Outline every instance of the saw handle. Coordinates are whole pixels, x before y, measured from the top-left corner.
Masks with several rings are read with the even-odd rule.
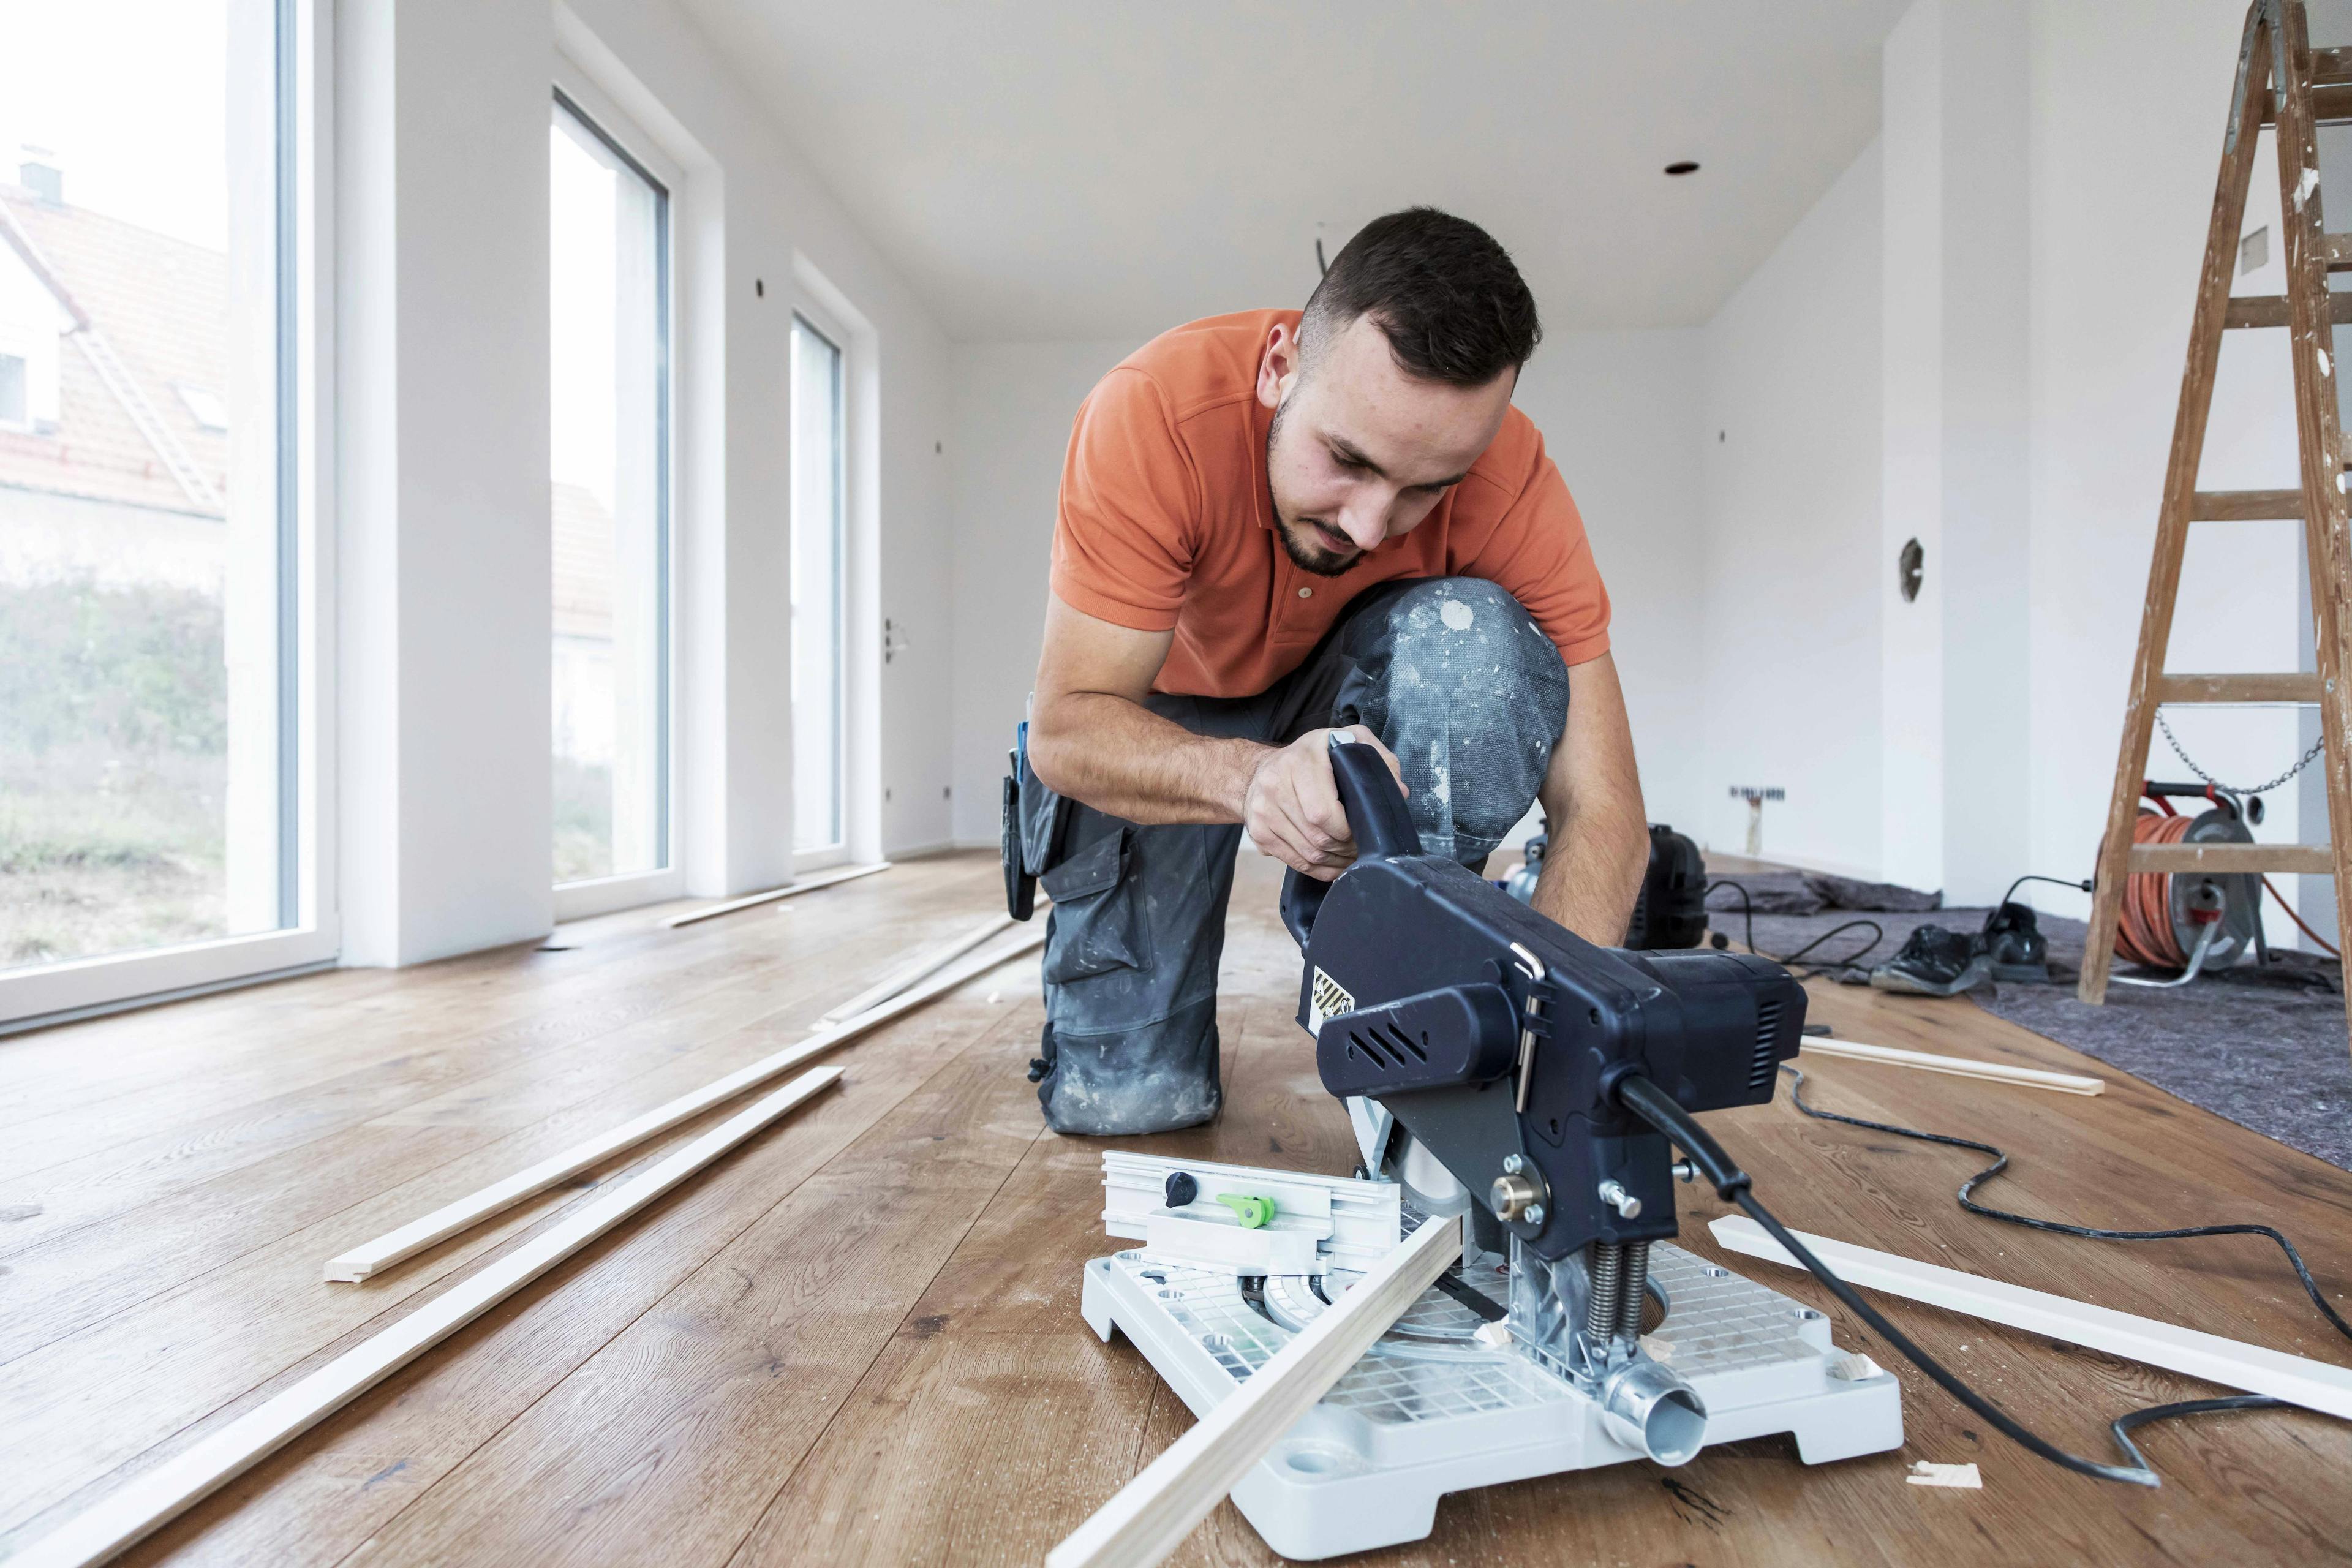
[[[1330,731],[1328,754],[1337,788],[1360,860],[1421,854],[1422,847],[1404,795],[1378,747],[1353,740],[1343,729]],[[1284,924],[1303,950],[1329,883],[1291,870],[1286,873],[1279,906]]]

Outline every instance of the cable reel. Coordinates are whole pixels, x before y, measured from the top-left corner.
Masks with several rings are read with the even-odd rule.
[[[2117,955],[2146,967],[2188,971],[2201,944],[2200,970],[2228,967],[2259,946],[2261,879],[2255,873],[2135,872],[2129,879],[2117,931]],[[2160,809],[2142,812],[2135,823],[2135,843],[2249,844],[2255,842],[2246,824],[2262,819],[2263,803],[2258,795],[2244,801],[2216,785],[2146,782],[2142,793]],[[2176,797],[2210,801],[2209,808],[2191,817],[2180,816],[2170,804]]]

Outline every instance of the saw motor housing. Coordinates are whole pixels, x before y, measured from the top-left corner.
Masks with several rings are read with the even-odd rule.
[[[1675,1236],[1672,1145],[1618,1103],[1618,1087],[1630,1076],[1644,1077],[1692,1113],[1767,1103],[1802,1037],[1807,994],[1781,966],[1750,955],[1714,952],[1639,952],[1601,948],[1571,933],[1447,858],[1423,855],[1403,800],[1375,747],[1334,742],[1330,759],[1358,844],[1360,859],[1328,885],[1290,874],[1282,911],[1305,956],[1298,1021],[1316,1037],[1318,1073],[1329,1091],[1374,1102],[1467,1191],[1485,1235],[1490,1223],[1510,1240],[1516,1333],[1538,1319],[1561,1326],[1529,1345],[1558,1370],[1596,1386],[1632,1376],[1655,1394],[1675,1380],[1637,1350],[1648,1244]],[[1527,1314],[1518,1303],[1530,1294],[1557,1297],[1547,1312]],[[1647,1445],[1670,1464],[1682,1443]],[[1386,1151],[1372,1152],[1367,1164],[1388,1167]]]

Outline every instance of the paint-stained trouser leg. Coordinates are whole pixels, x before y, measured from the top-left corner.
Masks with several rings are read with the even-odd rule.
[[[1364,723],[1397,755],[1409,788],[1409,805],[1424,849],[1478,870],[1537,798],[1565,722],[1569,699],[1567,672],[1555,645],[1512,595],[1488,581],[1454,577],[1385,585],[1359,600],[1334,632],[1327,663],[1339,680],[1321,724]]]
[[[1228,700],[1154,696],[1151,709],[1192,731],[1282,744],[1324,726],[1365,723],[1400,757],[1424,849],[1477,869],[1535,799],[1568,710],[1567,675],[1555,647],[1510,594],[1482,580],[1452,578],[1385,584],[1362,595],[1302,665],[1259,698]],[[1215,984],[1240,830],[1237,826],[1139,826],[1079,805],[1075,808],[1060,857],[1040,881],[1053,900],[1045,963],[1046,1020],[1037,1091],[1049,1125],[1066,1133],[1108,1134],[1160,1131],[1212,1121],[1222,1106]]]

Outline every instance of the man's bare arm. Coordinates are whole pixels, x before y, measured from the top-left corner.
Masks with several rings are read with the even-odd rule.
[[[1172,644],[1172,633],[1135,631],[1086,614],[1051,596],[1028,741],[1030,763],[1046,786],[1106,813],[1140,823],[1242,823],[1260,849],[1307,873],[1328,880],[1353,860],[1354,850],[1326,752],[1328,731],[1317,731],[1285,747],[1195,735],[1142,706]],[[1360,725],[1357,738],[1379,744]]]
[[[1606,656],[1569,668],[1570,693],[1567,722],[1540,793],[1549,840],[1533,907],[1587,940],[1609,947],[1622,942],[1648,862],[1647,824],[1628,719],[1612,658]]]

